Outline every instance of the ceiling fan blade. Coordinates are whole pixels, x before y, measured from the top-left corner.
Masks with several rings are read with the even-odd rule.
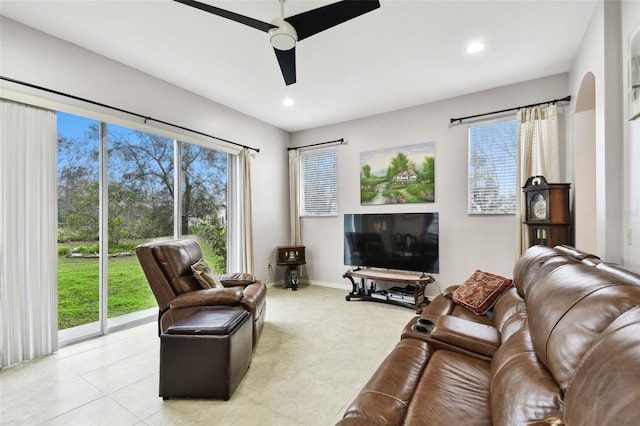
[[[296,30],[299,41],[325,30],[379,8],[381,3],[377,0],[345,0],[285,18]]]
[[[285,51],[273,48],[275,53],[282,72],[283,77],[287,86],[296,83],[296,72],[295,51],[295,47]]]
[[[267,33],[272,28],[277,28],[275,25],[232,12],[212,6],[207,4],[192,0],[173,0],[179,3],[199,9],[203,11],[211,13],[234,21],[251,27]]]

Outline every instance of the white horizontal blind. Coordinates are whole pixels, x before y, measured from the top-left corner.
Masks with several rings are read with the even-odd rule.
[[[300,188],[301,192],[300,196],[301,216],[337,216],[337,148],[326,148],[324,149],[306,150],[300,151],[299,155],[300,161]]]
[[[516,120],[512,120],[469,127],[469,185],[468,192],[469,196],[468,209],[468,214],[515,214],[517,194],[516,181],[517,175],[517,141],[518,129]]]

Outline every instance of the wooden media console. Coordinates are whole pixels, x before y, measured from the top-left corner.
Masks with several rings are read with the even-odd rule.
[[[419,313],[428,302],[424,295],[425,288],[430,283],[434,282],[434,277],[420,273],[370,269],[351,269],[343,274],[343,278],[350,279],[352,286],[352,291],[345,297],[347,301],[354,299],[387,303],[414,309]],[[378,289],[376,282],[381,282],[404,285],[404,287],[393,287],[389,289]]]

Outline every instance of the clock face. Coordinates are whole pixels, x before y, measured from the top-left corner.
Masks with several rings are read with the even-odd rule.
[[[533,216],[537,219],[546,219],[547,215],[547,205],[546,200],[542,194],[536,194],[532,200],[532,210]]]

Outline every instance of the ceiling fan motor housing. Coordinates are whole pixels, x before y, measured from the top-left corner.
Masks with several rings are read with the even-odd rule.
[[[270,44],[276,49],[284,51],[289,50],[295,47],[298,37],[295,28],[288,22],[281,18],[277,18],[272,21],[272,24],[277,26],[277,28],[273,28],[269,30]]]

